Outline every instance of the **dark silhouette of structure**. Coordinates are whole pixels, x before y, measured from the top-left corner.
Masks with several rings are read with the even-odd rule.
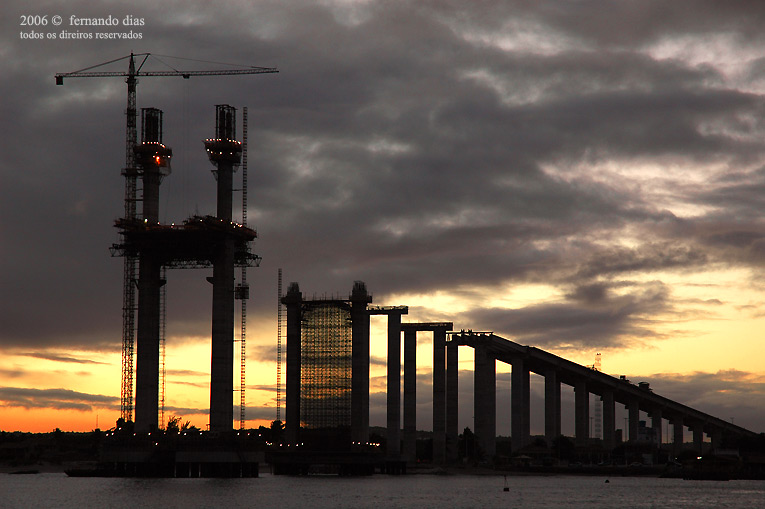
[[[151,53],[132,54],[72,72],[55,74],[55,85],[64,85],[64,78],[90,78],[119,77],[124,78],[127,85],[126,129],[126,159],[122,174],[125,178],[124,207],[124,221],[130,223],[138,219],[136,208],[138,199],[137,180],[140,176],[141,169],[136,158],[137,134],[136,122],[137,112],[137,85],[139,77],[181,77],[188,80],[191,76],[247,75],[279,72],[276,68],[250,66],[215,70],[176,70],[150,71],[142,69],[151,55]],[[123,279],[123,308],[121,403],[121,418],[127,421],[133,420],[133,397],[134,355],[136,336],[136,276],[138,261],[137,255],[129,250],[122,254],[124,260]],[[97,68],[128,59],[128,71],[105,71]],[[135,57],[143,57],[137,67]],[[128,239],[123,238],[123,244],[129,243]]]
[[[233,415],[234,271],[236,266],[257,266],[261,258],[250,252],[250,244],[256,237],[256,231],[232,221],[233,174],[241,156],[241,143],[236,140],[236,117],[234,107],[219,104],[216,108],[216,137],[204,141],[217,181],[217,216],[193,216],[180,225],[161,224],[158,220],[159,185],[163,176],[169,174],[169,161],[172,151],[161,143],[162,113],[155,109],[143,109],[142,144],[135,149],[139,175],[143,182],[143,219],[123,218],[115,221],[124,242],[112,247],[113,255],[134,257],[139,260],[138,295],[138,317],[136,379],[135,428],[137,432],[150,432],[157,429],[160,319],[161,315],[159,291],[164,282],[160,276],[160,268],[213,268],[213,276],[208,280],[213,284],[210,413],[210,430],[223,432],[232,430]]]
[[[297,283],[291,283],[282,301],[287,310],[286,421],[286,437],[288,442],[297,443],[300,428],[332,430],[338,435],[344,435],[347,442],[367,442],[369,421],[369,317],[366,306],[372,299],[363,283],[357,281],[348,299],[304,299]]]
[[[352,444],[367,444],[369,435],[369,316],[376,314],[388,315],[387,438],[385,457],[387,467],[402,461],[415,461],[416,441],[416,407],[417,331],[433,332],[433,462],[443,463],[457,459],[458,448],[458,352],[461,345],[474,350],[474,427],[476,444],[487,460],[496,454],[496,362],[511,364],[511,419],[512,451],[519,451],[533,445],[530,435],[530,372],[545,377],[545,440],[550,448],[561,438],[561,383],[575,389],[575,446],[586,447],[590,441],[590,394],[598,395],[602,402],[603,449],[610,451],[621,442],[615,420],[615,403],[623,404],[629,410],[628,427],[630,444],[645,443],[647,435],[657,445],[662,443],[662,421],[667,418],[674,428],[674,448],[677,453],[683,446],[684,426],[693,432],[694,451],[701,452],[704,432],[711,438],[712,448],[719,449],[727,439],[755,439],[758,435],[732,423],[686,406],[654,393],[646,382],[634,385],[623,377],[616,378],[587,366],[582,366],[534,347],[520,345],[489,332],[454,331],[452,322],[402,323],[400,317],[408,311],[406,306],[379,307],[370,305],[372,299],[363,282],[356,282],[348,299],[312,301],[304,299],[297,283],[292,283],[282,300],[287,310],[287,335],[286,438],[288,443],[298,444],[313,425],[313,418],[306,415],[318,401],[306,403],[306,399],[323,399],[321,412],[339,411],[339,415],[322,417],[326,423],[347,423],[346,407],[335,403],[329,392],[317,391],[312,384],[322,378],[301,376],[302,373],[328,369],[332,377],[347,378],[347,338],[336,330],[352,328],[350,440]],[[316,317],[315,309],[334,306],[343,313],[334,321]],[[403,441],[401,437],[401,332],[404,336]],[[651,427],[641,426],[640,411],[651,416]],[[294,457],[294,461],[320,461],[328,459],[306,455],[301,459]],[[312,352],[334,352],[335,362]],[[340,343],[325,349],[326,338],[337,338]],[[345,384],[342,389],[343,398],[347,397]]]

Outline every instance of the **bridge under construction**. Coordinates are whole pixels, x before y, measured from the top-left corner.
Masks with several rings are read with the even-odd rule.
[[[492,333],[455,330],[452,322],[406,323],[401,316],[409,313],[406,306],[374,306],[364,283],[357,281],[348,299],[305,300],[297,283],[292,283],[282,300],[287,310],[286,438],[289,443],[299,443],[308,430],[329,425],[329,420],[316,421],[314,415],[331,413],[333,408],[342,408],[342,426],[346,427],[351,444],[369,443],[369,375],[370,315],[387,315],[387,441],[385,454],[389,461],[414,461],[416,456],[416,417],[417,331],[432,332],[433,355],[432,366],[433,462],[442,463],[457,460],[459,391],[458,368],[460,347],[472,348],[474,352],[473,430],[485,457],[493,457],[496,451],[497,362],[511,365],[511,429],[512,451],[520,451],[531,445],[530,422],[530,372],[544,377],[544,438],[550,446],[561,434],[561,385],[573,387],[575,395],[574,440],[576,446],[585,447],[590,443],[590,394],[599,396],[603,450],[609,451],[623,441],[616,431],[626,431],[625,441],[636,443],[639,437],[640,411],[650,416],[650,440],[657,445],[665,441],[662,432],[664,420],[673,426],[672,447],[678,453],[684,446],[685,428],[692,432],[694,450],[701,452],[705,434],[710,439],[712,448],[720,448],[725,441],[756,437],[756,433],[653,392],[648,383],[633,384],[624,377],[617,378],[534,347],[521,345]],[[323,369],[323,379],[351,380],[343,385],[333,385],[333,390],[342,392],[344,404],[338,405],[338,394],[328,392],[331,384],[320,384],[325,392],[315,390],[318,378],[302,376]],[[315,309],[336,306],[343,318],[332,322],[317,318]],[[626,430],[616,430],[616,404],[624,405],[628,413]],[[403,424],[401,413],[401,337],[403,333]],[[335,345],[316,349],[317,328],[322,329],[322,345]]]

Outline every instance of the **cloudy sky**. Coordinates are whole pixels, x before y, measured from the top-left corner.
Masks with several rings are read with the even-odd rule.
[[[174,149],[173,173],[163,181],[161,219],[168,223],[215,211],[215,188],[201,140],[214,133],[214,104],[226,103],[249,110],[249,224],[257,229],[262,266],[247,273],[253,292],[248,307],[248,418],[253,425],[274,418],[277,269],[309,295],[349,294],[354,280],[365,280],[377,304],[410,305],[409,321],[453,321],[457,329],[485,330],[590,365],[601,352],[604,372],[650,382],[656,392],[759,432],[765,431],[765,371],[761,338],[765,308],[765,223],[760,217],[765,197],[765,3],[750,1],[376,1],[372,0],[183,2],[6,1],[0,43],[0,122],[3,158],[0,167],[0,430],[39,430],[108,428],[119,415],[122,259],[110,257],[108,247],[119,239],[112,221],[122,215],[126,85],[121,78],[71,79],[56,87],[53,76],[135,53],[152,52],[143,70],[226,69],[225,63],[279,67],[279,75],[140,79],[137,105],[165,110],[165,143]],[[172,271],[167,280],[167,411],[205,425],[208,398],[211,291],[204,271]],[[372,424],[384,425],[384,321],[374,318]],[[472,426],[472,351],[461,351],[462,426]],[[430,343],[425,334],[421,351],[421,427],[429,428]],[[507,378],[499,376],[499,432],[507,434]],[[27,15],[62,16],[60,26],[20,26]],[[119,18],[120,27],[72,25],[73,18]],[[97,33],[131,33],[141,39],[95,39]],[[126,71],[125,59],[102,69]],[[128,14],[144,25],[122,26]],[[28,39],[31,30],[46,38]]]

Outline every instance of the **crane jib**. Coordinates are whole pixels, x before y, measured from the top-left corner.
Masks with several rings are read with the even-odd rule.
[[[133,76],[139,77],[146,76],[153,76],[166,77],[179,76],[187,79],[191,76],[239,75],[269,73],[278,73],[279,71],[275,68],[255,68],[251,69],[223,70],[197,71],[160,71],[136,72]],[[63,85],[63,78],[92,77],[126,77],[131,76],[130,72],[124,72],[116,71],[114,72],[99,72],[67,73],[60,73],[55,75],[57,85]]]

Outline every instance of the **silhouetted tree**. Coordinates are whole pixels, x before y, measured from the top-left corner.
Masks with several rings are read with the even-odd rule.
[[[180,433],[180,425],[181,417],[177,416],[173,416],[168,419],[166,430],[167,433]]]
[[[458,436],[458,454],[460,458],[466,458],[471,461],[474,461],[480,459],[481,452],[478,447],[476,437],[469,427],[463,429],[463,433]]]
[[[273,420],[270,425],[271,443],[283,443],[283,438],[285,427],[281,420]]]
[[[185,431],[198,431],[197,427],[192,425],[190,421],[187,421],[184,423],[181,422],[182,418],[179,416],[173,416],[169,418],[166,429],[166,433],[179,433]]]

